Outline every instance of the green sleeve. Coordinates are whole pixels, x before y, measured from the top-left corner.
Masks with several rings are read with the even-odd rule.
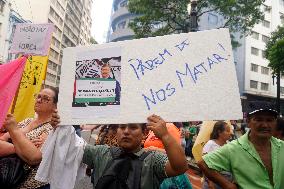
[[[91,168],[97,167],[96,166],[104,154],[105,154],[109,151],[109,147],[105,145],[97,145],[95,146],[87,144],[84,150],[83,158],[82,162],[89,166]]]
[[[213,169],[219,172],[222,171],[229,171],[229,173],[231,169],[230,154],[230,144],[226,144],[218,149],[203,156],[203,159],[209,168]]]
[[[153,169],[155,174],[159,180],[162,180],[167,177],[166,172],[166,164],[168,160],[167,155],[163,153],[157,151],[155,152],[154,153],[152,157],[153,165]]]
[[[197,130],[195,127],[191,127],[189,130],[190,134],[195,135]]]

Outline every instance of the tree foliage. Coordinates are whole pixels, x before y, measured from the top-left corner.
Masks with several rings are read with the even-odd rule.
[[[128,7],[130,12],[136,14],[141,15],[134,19],[130,26],[135,33],[135,37],[138,38],[163,35],[174,33],[188,32],[191,30],[190,25],[190,15],[188,14],[187,7],[190,0],[129,0]],[[207,12],[216,12],[224,17],[225,21],[221,27],[228,27],[232,33],[239,31],[243,34],[247,34],[254,25],[264,18],[263,12],[260,10],[260,6],[265,0],[199,0],[197,6],[197,17],[199,18]]]
[[[284,26],[280,27],[279,26],[275,32],[272,32],[271,37],[266,45],[265,56],[269,61],[268,67],[269,66],[273,71],[273,73],[277,73],[278,70],[278,68],[281,73],[284,73]]]
[[[91,36],[90,41],[91,44],[97,44],[97,42],[94,38],[94,37]]]

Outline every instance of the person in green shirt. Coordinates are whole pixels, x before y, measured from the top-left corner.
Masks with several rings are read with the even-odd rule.
[[[149,130],[153,131],[156,137],[160,139],[165,147],[166,154],[155,150],[150,152],[150,154],[143,160],[140,178],[140,189],[158,189],[165,178],[179,175],[185,173],[188,169],[187,161],[183,150],[181,146],[169,133],[166,126],[166,122],[160,117],[156,115],[148,116],[148,124],[119,124],[117,131],[117,139],[120,150],[131,155],[132,158],[138,158],[142,156],[145,151],[141,146],[142,140],[146,138]],[[100,183],[100,179],[104,176],[104,173],[109,163],[113,160],[111,148],[106,145],[86,145],[83,156],[82,162],[86,164],[91,168],[94,169],[93,186],[96,189],[96,185]],[[129,189],[133,189],[136,181],[134,176],[138,170],[134,169],[130,169],[127,180],[127,185]],[[55,129],[60,121],[59,114],[55,113],[52,119],[52,125]]]
[[[202,160],[198,162],[198,165],[207,177],[219,185],[223,188],[230,189],[284,189],[284,175],[283,171],[284,165],[283,157],[284,153],[284,142],[273,137],[272,134],[276,126],[276,120],[278,113],[274,109],[273,105],[266,102],[255,101],[249,103],[248,124],[250,131],[241,137],[227,144],[215,151],[204,156]],[[235,180],[234,183],[227,181],[219,172],[222,171],[228,171],[232,173]]]

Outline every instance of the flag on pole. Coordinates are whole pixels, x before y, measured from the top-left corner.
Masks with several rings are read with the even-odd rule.
[[[25,65],[27,59],[26,57],[22,57],[17,59],[6,64],[0,65],[0,107],[1,105],[0,114],[0,128],[2,127],[3,123],[4,120],[9,109],[10,105],[19,86],[19,82],[20,82]]]
[[[35,112],[34,111],[34,102],[35,104],[34,95],[37,93],[41,90],[42,83],[45,78],[48,60],[48,56],[32,56],[27,59],[27,60],[20,86],[14,110],[13,109],[13,114],[18,122],[30,117],[34,117]]]

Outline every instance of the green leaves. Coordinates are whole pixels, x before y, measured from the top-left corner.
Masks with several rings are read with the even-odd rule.
[[[273,70],[273,73],[277,73],[278,69],[281,73],[284,73],[284,27],[282,26],[283,27],[278,27],[278,29],[274,32],[271,35],[271,37],[266,46],[265,55],[269,62],[268,66]]]
[[[129,0],[128,8],[131,13],[142,15],[138,17],[129,25],[134,31],[137,38],[147,37],[175,33],[189,32],[191,30],[190,25],[190,16],[186,9],[190,0]],[[257,23],[264,18],[264,16],[260,9],[260,6],[265,0],[199,0],[197,5],[198,17],[199,18],[207,12],[213,12],[223,16],[226,19],[221,27],[228,27],[232,33],[238,31],[245,35],[249,33],[250,29]],[[160,27],[156,27],[156,23],[160,23]]]

